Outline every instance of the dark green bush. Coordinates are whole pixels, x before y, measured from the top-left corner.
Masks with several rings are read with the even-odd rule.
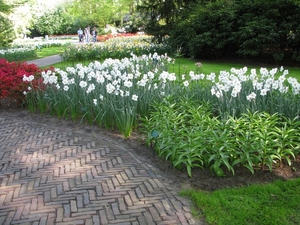
[[[174,24],[170,36],[170,42],[175,52],[180,46],[183,55],[196,58],[207,58],[234,57],[253,58],[261,60],[266,60],[274,62],[287,62],[289,61],[300,62],[300,6],[298,2],[294,0],[254,0],[234,1],[223,0],[206,2],[200,1],[187,9],[183,14],[181,20]]]

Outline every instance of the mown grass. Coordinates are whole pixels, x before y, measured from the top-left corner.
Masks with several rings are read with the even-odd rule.
[[[203,61],[185,58],[176,58],[174,64],[170,66],[169,71],[169,72],[173,72],[179,75],[185,74],[189,71],[196,71],[196,70],[200,71],[205,74],[209,74],[213,72],[217,74],[218,75],[220,71],[230,71],[231,68],[242,68],[246,65],[230,63],[226,63]],[[74,66],[80,63],[80,64],[88,66],[87,65],[91,62],[89,61],[76,61],[72,62],[62,62],[51,65],[53,66],[62,69],[63,69],[69,66]],[[288,69],[289,73],[288,77],[289,76],[294,77],[300,80],[300,68],[290,67],[285,67],[283,68]],[[258,70],[262,67],[260,66],[248,66],[249,71],[253,68],[254,68]],[[201,62],[202,66],[201,68],[200,68],[194,65],[198,62]],[[276,68],[276,66],[269,66],[268,69]],[[47,68],[49,67],[44,67]]]
[[[257,65],[226,62],[202,61],[200,60],[185,58],[175,58],[175,63],[170,67],[169,72],[173,72],[179,75],[184,74],[189,71],[193,71],[198,70],[205,74],[209,74],[213,72],[217,74],[221,71],[225,70],[229,72],[231,68],[242,68],[246,66],[250,69],[254,68],[258,70],[263,66]],[[59,47],[54,47],[44,48],[36,51],[38,58],[41,58],[62,53],[65,47],[61,46]],[[74,66],[79,63],[84,65],[88,65],[90,61],[85,61],[63,62],[51,65],[52,66],[63,69],[69,66]],[[289,72],[289,76],[294,77],[300,80],[300,68],[294,67],[284,67],[284,69],[288,69]],[[269,65],[265,67],[269,69],[276,68],[280,68],[275,65],[273,66]],[[202,67],[200,68],[194,64],[201,61]],[[47,68],[49,67],[44,67]]]
[[[61,46],[57,46],[59,47],[54,47],[44,48],[37,50],[36,49],[37,57],[40,58],[41,58],[53,55],[59,54],[63,52],[64,50],[65,49]]]
[[[230,71],[231,68],[242,68],[246,66],[249,70],[253,68],[257,69],[257,71],[262,67],[266,67],[267,69],[278,68],[279,70],[280,66],[273,65],[263,66],[256,64],[250,64],[244,63],[246,64],[227,62],[203,61],[194,59],[182,58],[175,58],[175,64],[171,67],[169,72],[174,72],[177,74],[183,74],[188,71],[199,69],[194,63],[201,62],[202,65],[201,72],[205,74],[209,74],[213,72],[217,74],[218,75],[220,71]],[[300,80],[300,68],[294,67],[285,67],[283,64],[284,69],[288,69],[289,73],[288,77],[289,76],[294,77]]]
[[[266,225],[293,225],[300,224],[300,179],[294,179],[296,180],[284,181],[277,181],[270,184],[252,185],[247,187],[227,189],[218,190],[213,192],[209,192],[190,190],[185,190],[181,192],[181,195],[191,198],[196,208],[196,211],[205,218],[207,223],[213,225]]]

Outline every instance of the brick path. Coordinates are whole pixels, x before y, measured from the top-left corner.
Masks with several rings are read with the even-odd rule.
[[[68,224],[110,224],[119,225],[156,224],[160,225],[167,224],[201,224],[191,217],[190,206],[186,200],[178,196],[177,192],[168,183],[161,173],[142,162],[132,149],[128,149],[105,134],[97,132],[93,127],[87,128],[71,122],[64,121],[46,116],[31,114],[24,110],[5,110],[0,108],[0,224],[31,224],[35,225]]]

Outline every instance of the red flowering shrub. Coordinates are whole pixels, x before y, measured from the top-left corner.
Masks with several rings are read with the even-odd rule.
[[[0,60],[0,99],[6,99],[18,103],[23,103],[25,96],[23,92],[28,90],[28,84],[22,80],[24,75],[28,76],[33,75],[35,78],[32,85],[32,88],[38,88],[42,84],[40,79],[41,75],[41,70],[34,64],[28,64],[25,62],[8,62],[6,59],[2,58]]]

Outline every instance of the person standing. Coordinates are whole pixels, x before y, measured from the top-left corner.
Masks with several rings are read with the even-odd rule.
[[[96,27],[94,27],[92,33],[93,41],[94,43],[97,42],[97,32]]]
[[[90,40],[89,41],[90,35],[90,26],[89,26],[85,28],[85,33],[84,31],[85,35],[86,42],[87,44]]]
[[[82,42],[83,36],[83,32],[81,28],[79,28],[77,32],[78,34],[79,42]]]

